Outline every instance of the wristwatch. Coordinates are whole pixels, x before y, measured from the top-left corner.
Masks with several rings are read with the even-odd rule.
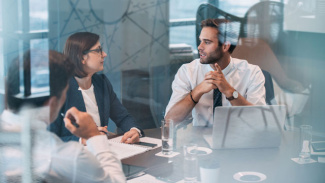
[[[226,97],[227,100],[230,101],[234,99],[237,99],[238,97],[238,92],[235,90],[232,94],[232,96],[228,98]]]

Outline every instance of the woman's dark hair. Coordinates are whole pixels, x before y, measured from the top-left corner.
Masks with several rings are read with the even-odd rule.
[[[232,31],[225,29],[220,29],[220,26],[223,24],[228,24],[232,23],[228,20],[224,19],[206,19],[201,22],[201,28],[208,27],[216,28],[218,31],[218,42],[219,46],[222,46],[226,41],[231,39],[234,40],[233,37],[237,37],[236,39],[239,40],[237,34]],[[231,44],[229,49],[228,50],[229,53],[231,54],[235,48],[237,43],[238,42],[234,43],[234,41],[230,41]]]
[[[79,33],[72,34],[67,40],[64,47],[63,53],[70,58],[70,59],[75,65],[76,66],[74,75],[77,77],[82,78],[87,76],[87,73],[84,71],[82,61],[84,56],[83,52],[91,49],[99,40],[99,35],[93,33],[87,32],[77,32]]]

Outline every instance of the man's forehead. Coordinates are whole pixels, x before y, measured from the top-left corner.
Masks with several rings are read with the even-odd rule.
[[[218,39],[218,30],[216,28],[210,27],[206,27],[202,28],[200,35],[200,37],[198,38],[203,39]]]

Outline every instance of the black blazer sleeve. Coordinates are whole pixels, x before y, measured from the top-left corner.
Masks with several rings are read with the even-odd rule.
[[[116,126],[120,128],[123,132],[127,132],[128,131],[133,127],[134,127],[138,128],[141,132],[142,136],[144,136],[143,130],[141,129],[139,125],[137,125],[134,119],[128,112],[126,108],[121,104],[116,95],[110,82],[104,74],[100,75],[105,84],[105,92],[106,90],[108,92],[104,94],[109,97],[109,110],[110,118],[115,122]]]
[[[69,88],[66,95],[66,99],[65,103],[61,109],[56,120],[48,126],[48,130],[49,130],[54,133],[61,138],[65,142],[73,140],[74,141],[79,141],[79,137],[74,136],[65,126],[65,124],[61,115],[61,113],[66,114],[66,111],[70,109],[71,107],[75,107],[79,110],[84,112],[86,111],[85,106],[81,92],[78,89],[79,87],[75,78],[71,78],[69,82]]]
[[[48,126],[48,130],[54,133],[62,139],[62,141],[66,142],[71,141],[79,141],[79,137],[74,136],[70,131],[65,128],[65,124],[61,115],[61,113],[65,114],[66,111],[64,110],[65,108],[63,107],[60,112],[57,119],[52,123]]]

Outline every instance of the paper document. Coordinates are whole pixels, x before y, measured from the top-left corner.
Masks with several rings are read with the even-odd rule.
[[[325,156],[325,151],[315,151],[314,147],[315,146],[311,145],[310,150],[310,154],[312,155]],[[319,142],[317,142],[312,142],[312,144],[315,144]],[[320,143],[323,143],[325,141],[320,141]]]
[[[325,155],[325,141],[314,141],[316,142],[312,142],[311,145],[314,151],[317,152],[323,152]]]
[[[111,146],[111,150],[117,155],[117,158],[121,160],[124,159],[131,157],[135,155],[140,154],[153,149],[160,147],[162,143],[160,139],[158,139],[147,137],[140,138],[140,142],[143,142],[144,145],[134,144],[128,144],[120,143],[122,136],[120,136],[109,140],[110,146]],[[156,145],[152,147],[151,144],[155,144]]]
[[[147,174],[144,175],[133,179],[127,181],[127,183],[142,183],[146,182],[155,183],[164,183],[164,181],[157,180],[154,176]]]

